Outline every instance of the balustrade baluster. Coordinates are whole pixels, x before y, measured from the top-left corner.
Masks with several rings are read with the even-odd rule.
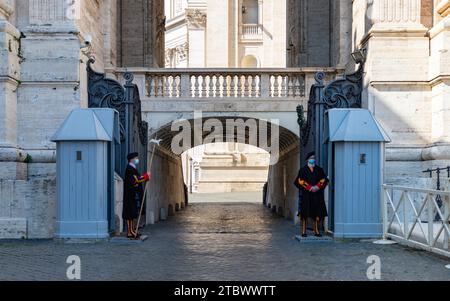
[[[290,75],[289,77],[288,75],[288,92],[287,96],[290,97],[295,97],[295,93],[296,93],[295,89],[295,85],[294,82],[296,77],[294,75]]]
[[[159,75],[157,77],[157,94],[156,96],[158,97],[163,96],[163,77]]]
[[[274,78],[273,96],[274,97],[276,98],[279,97],[280,86],[279,85],[279,75],[275,75]]]
[[[181,75],[179,76],[177,76],[176,87],[176,93],[177,91],[176,96],[177,98],[181,97]]]
[[[200,76],[195,76],[194,74],[193,78],[194,76],[194,86],[193,97],[198,97],[196,96],[200,97],[201,96],[200,85],[199,80]]]
[[[177,93],[176,80],[177,78],[174,74],[172,77],[171,88],[170,86],[171,92],[171,97],[173,98],[177,98]]]
[[[224,75],[223,77],[222,86],[222,96],[223,98],[227,98],[228,96],[229,91],[228,90],[228,75]]]
[[[244,88],[243,95],[241,96],[246,97],[250,97],[250,89],[249,91],[250,83],[249,85],[250,76],[246,75],[244,77]]]
[[[153,89],[153,78],[152,76],[148,76],[146,77],[147,81],[147,94],[150,97],[154,96],[152,95]]]
[[[206,90],[207,84],[207,77],[206,75],[202,75],[201,93],[201,97],[204,98],[206,98],[207,94],[207,88]]]
[[[280,97],[286,97],[287,95],[287,89],[288,85],[287,80],[288,80],[286,75],[281,75],[281,86]]]
[[[302,88],[300,80],[301,79],[297,76],[295,80],[294,90],[295,89],[294,97],[301,96],[303,96]]]
[[[210,75],[209,76],[209,83],[208,87],[209,85],[208,97],[212,98],[215,97],[214,92],[214,86],[215,88],[214,79],[214,75],[212,74]]]
[[[170,76],[163,76],[164,86],[163,96],[168,97],[170,97]]]
[[[256,88],[256,77],[254,74],[251,78],[251,97],[257,97]]]
[[[215,93],[214,97],[216,98],[220,98],[221,97],[220,86],[221,86],[220,83],[220,74],[217,74],[215,77]]]
[[[242,97],[243,90],[242,79],[242,75],[238,75],[237,78],[237,95],[235,96],[239,97]]]
[[[231,98],[235,97],[235,75],[231,75],[230,91],[230,96]]]

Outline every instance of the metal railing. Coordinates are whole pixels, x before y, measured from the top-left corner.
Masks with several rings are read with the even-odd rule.
[[[390,238],[398,242],[414,247],[422,249],[450,257],[449,245],[450,227],[450,192],[414,188],[390,185],[383,185],[382,209],[383,215],[383,230],[385,239]],[[442,199],[442,206],[439,206],[437,199]],[[440,217],[436,220],[436,216]]]
[[[293,99],[308,99],[309,86],[313,84],[315,74],[319,71],[323,71],[326,75],[328,80],[334,79],[339,71],[333,68],[320,69],[316,68],[263,68],[255,69],[219,68],[157,69],[128,68],[128,69],[114,71],[120,81],[126,71],[131,72],[134,76],[137,84],[142,92],[142,98],[159,99],[197,99],[201,98],[216,99]]]

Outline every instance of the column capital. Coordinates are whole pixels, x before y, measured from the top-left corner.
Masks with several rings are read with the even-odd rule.
[[[186,9],[186,18],[188,25],[189,28],[204,28],[206,27],[207,17],[206,11],[201,10],[197,9]]]
[[[373,25],[371,31],[408,32],[421,32],[425,33],[427,29],[421,22],[421,0],[367,0],[367,17],[371,20]]]

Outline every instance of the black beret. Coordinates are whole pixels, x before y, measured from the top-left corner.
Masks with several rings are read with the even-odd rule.
[[[132,152],[134,153],[130,153],[127,157],[128,161],[130,161],[130,160],[135,158],[139,156],[137,152]]]
[[[307,160],[313,156],[315,156],[315,152],[313,151],[309,153],[308,153],[306,158]]]

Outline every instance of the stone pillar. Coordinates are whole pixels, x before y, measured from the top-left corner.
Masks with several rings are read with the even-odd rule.
[[[15,13],[14,6],[15,4],[13,0],[0,0],[0,168],[2,171],[0,175],[0,180],[10,178],[16,179],[25,177],[26,173],[23,165],[16,162],[24,158],[21,156],[17,144],[17,91],[20,81],[20,40],[21,36],[20,32],[12,23],[11,16]]]
[[[83,1],[75,1],[69,5],[67,1],[49,0],[18,1],[18,23],[25,37],[21,39],[21,45],[23,60],[21,64],[21,84],[18,91],[19,102],[17,107],[18,115],[18,143],[25,153],[30,154],[32,163],[55,163],[55,145],[49,140],[71,110],[80,106],[80,91],[87,87],[80,87],[80,44],[81,34],[79,28],[89,13],[82,5],[89,2]],[[46,169],[42,174],[55,174]]]
[[[258,0],[258,25],[263,25],[263,0]]]
[[[434,7],[437,17],[434,25],[429,32],[430,36],[430,53],[429,76],[431,83],[432,136],[431,141],[433,145],[425,150],[423,156],[431,160],[450,160],[450,105],[449,101],[450,97],[450,51],[449,47],[450,43],[450,0],[437,0]]]
[[[407,176],[413,178],[422,178],[421,170],[429,166],[430,162],[424,163],[423,153],[431,143],[431,110],[429,72],[429,39],[427,35],[428,29],[422,23],[422,4],[420,0],[353,0],[353,35],[355,39],[353,50],[360,48],[367,48],[366,56],[363,99],[363,106],[372,111],[383,126],[392,140],[387,146],[386,155],[386,173],[388,182]]]
[[[206,11],[197,9],[186,9],[186,16],[188,32],[188,41],[189,45],[187,46],[188,56],[188,63],[190,68],[202,68],[206,67],[206,26],[207,18]]]
[[[385,30],[389,31],[404,30],[411,32],[415,31],[422,32],[425,28],[421,22],[421,0],[368,0],[369,6],[369,17],[371,14],[371,19],[374,24],[372,30]]]

